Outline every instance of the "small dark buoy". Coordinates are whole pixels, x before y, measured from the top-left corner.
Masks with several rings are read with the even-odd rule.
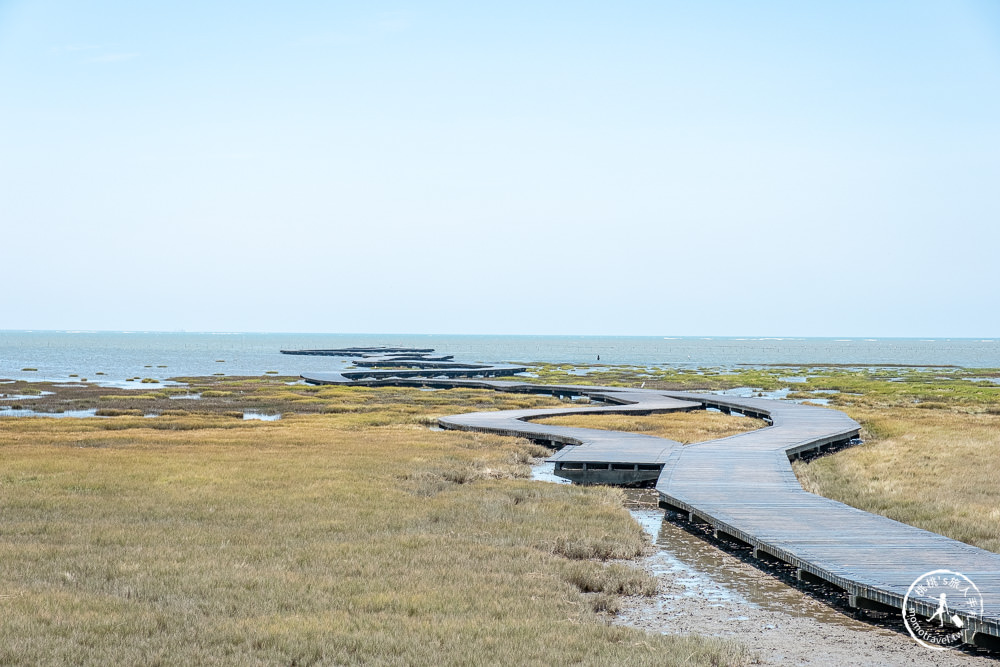
[[[597,357],[597,361],[600,361],[600,356],[598,353]]]

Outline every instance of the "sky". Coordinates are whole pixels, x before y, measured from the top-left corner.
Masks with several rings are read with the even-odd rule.
[[[1000,7],[994,0],[932,0],[520,2],[142,1],[0,0],[0,329],[46,329],[515,334],[995,337],[1000,330]]]

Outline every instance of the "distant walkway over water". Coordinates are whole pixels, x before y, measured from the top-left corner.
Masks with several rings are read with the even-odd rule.
[[[556,474],[580,483],[634,484],[655,481],[661,507],[694,522],[708,525],[717,537],[751,548],[754,557],[793,565],[800,581],[821,583],[845,591],[852,607],[899,614],[909,593],[907,609],[926,619],[934,615],[941,603],[937,595],[909,591],[912,584],[924,574],[938,569],[962,573],[977,585],[983,600],[983,610],[950,609],[964,643],[1000,650],[1000,555],[806,492],[795,477],[789,461],[802,455],[844,445],[860,435],[860,425],[840,411],[780,401],[685,392],[574,385],[544,385],[486,378],[523,371],[504,366],[456,365],[445,369],[410,367],[404,377],[398,369],[371,369],[337,373],[312,373],[301,376],[309,383],[372,386],[469,387],[519,393],[543,393],[570,399],[581,397],[603,405],[472,413],[440,418],[442,428],[494,433],[528,438],[560,449],[552,458]],[[769,423],[769,427],[720,439],[684,446],[670,440],[639,434],[532,423],[532,419],[569,414],[617,413],[646,414],[707,408],[761,418]]]

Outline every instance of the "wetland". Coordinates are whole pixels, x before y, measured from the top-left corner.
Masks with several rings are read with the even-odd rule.
[[[488,653],[499,661],[725,664],[798,661],[805,648],[775,644],[773,638],[793,626],[835,662],[837,643],[872,648],[871,657],[906,661],[908,636],[857,621],[808,596],[780,612],[766,606],[753,589],[803,595],[730,555],[733,560],[679,527],[642,515],[621,490],[532,482],[531,465],[550,452],[534,444],[511,438],[434,430],[437,417],[460,412],[566,405],[550,397],[458,389],[431,392],[404,388],[312,387],[286,376],[172,378],[127,389],[80,381],[67,384],[8,381],[0,386],[0,443],[5,531],[3,599],[11,621],[1,630],[6,661],[147,662],[162,656],[197,662],[467,662]],[[531,381],[634,386],[786,396],[788,401],[822,399],[863,423],[863,444],[794,467],[807,489],[995,551],[1000,547],[996,526],[1000,373],[992,369],[795,367],[673,370],[588,365],[586,374],[561,366],[535,364]],[[676,415],[583,417],[578,425],[643,431],[689,443],[759,426],[749,419],[701,411]],[[14,419],[5,414],[27,411],[66,418]],[[246,415],[281,416],[275,421],[248,419]],[[942,493],[924,493],[935,482]]]

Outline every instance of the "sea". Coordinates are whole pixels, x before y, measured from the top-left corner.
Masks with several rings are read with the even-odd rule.
[[[720,368],[782,364],[829,364],[867,366],[954,366],[974,368],[1000,368],[1000,339],[839,338],[640,336],[533,336],[365,334],[234,333],[47,331],[7,331],[0,331],[0,379],[63,382],[89,382],[112,386],[136,386],[129,378],[169,379],[174,377],[211,375],[256,376],[272,371],[292,377],[305,372],[338,370],[352,363],[349,359],[283,355],[281,349],[341,348],[355,346],[395,346],[429,348],[468,362],[536,362]]]

